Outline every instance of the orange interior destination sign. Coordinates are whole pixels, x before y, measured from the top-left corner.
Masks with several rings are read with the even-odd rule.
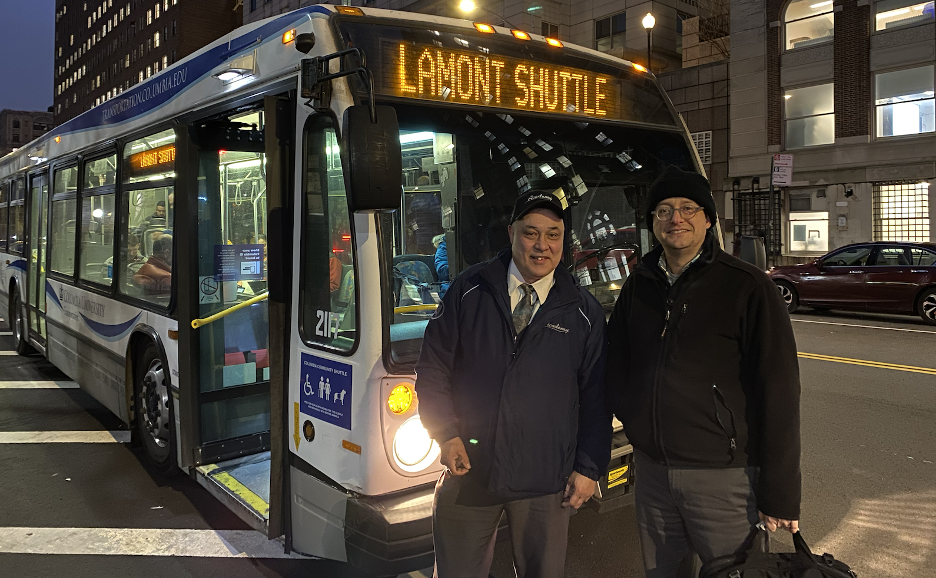
[[[138,177],[163,173],[174,171],[174,165],[176,149],[175,144],[170,144],[133,154],[129,157],[127,167],[132,177]]]
[[[385,64],[382,77],[384,92],[395,96],[528,111],[555,112],[588,117],[617,119],[622,118],[621,78],[548,63],[475,52],[406,43],[383,46]]]

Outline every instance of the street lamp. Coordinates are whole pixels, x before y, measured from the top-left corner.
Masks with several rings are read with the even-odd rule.
[[[655,18],[649,11],[642,20],[642,23],[647,32],[647,55],[648,61],[647,65],[648,71],[652,72],[651,67],[651,45],[652,29],[655,24]],[[466,2],[471,0],[462,0]]]
[[[493,11],[478,5],[472,0],[460,0],[458,6],[459,10],[467,15],[479,8],[485,12],[490,14],[498,18],[502,21],[502,25],[506,25],[514,29],[518,28],[508,21],[504,16],[500,15]]]

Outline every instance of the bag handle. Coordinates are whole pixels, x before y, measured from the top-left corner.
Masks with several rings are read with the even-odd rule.
[[[801,532],[798,531],[792,534],[794,544],[797,556],[809,567],[821,569],[822,567],[816,560],[816,559],[810,548],[802,536]]]
[[[744,545],[741,550],[747,560],[766,558],[770,551],[769,547],[770,539],[769,534],[763,523],[759,523],[753,526],[749,535],[745,541]]]

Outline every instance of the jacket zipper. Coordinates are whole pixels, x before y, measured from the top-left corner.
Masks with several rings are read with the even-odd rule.
[[[665,448],[659,414],[660,408],[659,400],[663,369],[667,349],[665,339],[668,325],[671,315],[672,306],[674,302],[672,298],[667,297],[666,302],[666,313],[663,331],[661,332],[661,341],[665,342],[661,346],[657,366],[655,383],[653,391],[652,410],[653,408],[653,428],[662,459],[665,465],[669,464]]]
[[[724,396],[716,384],[713,384],[713,390],[715,406],[715,411],[716,419],[723,431],[729,439],[730,453],[730,457],[729,464],[734,461],[734,457],[737,447],[737,443],[736,439],[737,433],[733,410],[728,405]],[[719,404],[728,411],[731,426],[730,429],[723,423],[719,410]]]

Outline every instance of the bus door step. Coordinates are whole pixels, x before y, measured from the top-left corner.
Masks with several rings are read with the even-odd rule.
[[[198,467],[196,477],[199,483],[220,500],[233,512],[246,523],[258,531],[266,533],[269,521],[270,467],[270,451]]]

